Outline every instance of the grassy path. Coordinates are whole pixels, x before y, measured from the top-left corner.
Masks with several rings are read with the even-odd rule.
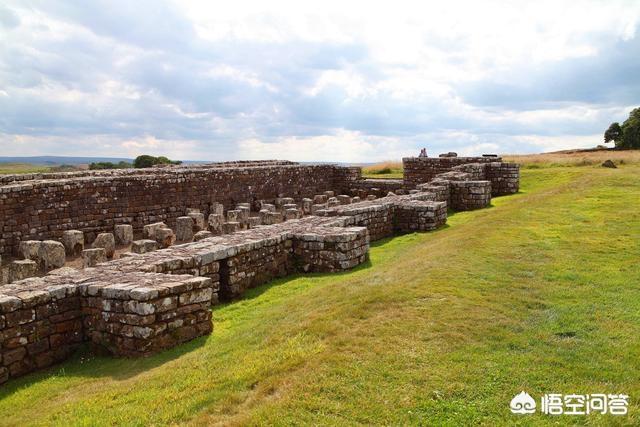
[[[493,208],[450,216],[447,227],[434,233],[407,235],[378,244],[371,250],[371,263],[347,274],[292,277],[254,290],[246,299],[214,309],[215,334],[145,360],[117,360],[78,354],[76,358],[47,372],[32,375],[0,387],[0,424],[133,425],[188,423],[199,425],[222,424],[376,424],[483,425],[546,424],[553,421],[610,425],[639,424],[638,398],[640,394],[640,291],[640,166],[627,166],[616,170],[587,167],[524,170],[522,194],[495,199]],[[550,418],[540,415],[516,417],[507,410],[510,399],[522,389],[537,397],[544,393],[625,393],[632,396],[629,417],[599,416]]]

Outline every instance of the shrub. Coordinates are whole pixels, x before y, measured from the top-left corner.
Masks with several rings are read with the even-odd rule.
[[[167,164],[171,164],[178,165],[182,163],[181,161],[173,161],[164,156],[155,157],[148,155],[139,155],[134,161],[134,168],[147,168],[152,167],[156,165]]]
[[[121,161],[116,164],[111,162],[94,162],[89,165],[89,170],[118,169],[131,168],[133,164],[123,161]]]

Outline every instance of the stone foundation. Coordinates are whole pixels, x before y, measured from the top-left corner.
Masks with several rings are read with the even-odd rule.
[[[428,157],[411,157],[407,158],[403,158],[403,165],[404,173],[403,178],[405,187],[414,189],[416,185],[429,182],[438,175],[453,170],[454,167],[471,163],[480,163],[501,162],[500,157],[440,157],[436,158]],[[484,177],[477,177],[474,179],[484,179]]]
[[[0,383],[65,359],[83,341],[118,356],[135,357],[148,355],[212,332],[210,305],[241,296],[246,290],[276,278],[299,272],[341,272],[366,262],[370,242],[401,233],[435,230],[446,223],[447,207],[456,210],[475,209],[489,205],[492,195],[510,194],[518,190],[519,167],[495,161],[470,162],[464,158],[442,158],[437,161],[409,160],[409,175],[402,184],[396,180],[382,185],[360,179],[359,169],[330,166],[304,166],[288,163],[244,163],[232,170],[229,165],[187,168],[164,171],[139,171],[72,174],[56,183],[50,175],[17,179],[0,188],[2,249],[16,247],[21,237],[61,235],[67,228],[92,233],[115,231],[119,243],[131,241],[134,229],[148,240],[133,241],[131,254],[81,270],[61,268],[41,277],[22,280],[0,287]],[[198,241],[172,245],[173,232],[165,224],[175,226],[179,216],[183,234],[198,232]],[[33,260],[14,261],[17,276],[37,267]],[[16,202],[24,197],[25,209],[42,210],[39,217],[28,217]],[[41,246],[39,242],[23,245],[27,255]],[[249,207],[260,210],[260,217],[249,217]],[[70,240],[66,251],[76,252],[79,248]],[[224,223],[224,206],[233,221]],[[158,250],[158,237],[167,248]],[[211,200],[221,191],[220,202]],[[198,231],[208,225],[210,231]],[[420,164],[428,170],[419,172]],[[424,181],[418,176],[432,176]],[[71,198],[60,204],[60,198]]]

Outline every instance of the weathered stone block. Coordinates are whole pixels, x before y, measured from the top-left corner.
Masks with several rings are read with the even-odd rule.
[[[191,212],[186,215],[192,218],[194,223],[193,230],[195,232],[197,232],[206,229],[205,219],[204,214],[203,214],[198,211],[199,212]]]
[[[313,203],[317,205],[318,204],[323,204],[327,202],[328,198],[327,196],[323,194],[324,195],[315,195],[313,199]]]
[[[218,213],[213,213],[209,215],[208,220],[209,231],[210,231],[215,235],[221,234],[222,232],[222,225],[224,221],[223,215]]]
[[[145,239],[137,240],[132,242],[131,248],[132,252],[137,254],[141,254],[157,250],[159,246],[155,240]]]
[[[20,242],[19,248],[19,252],[23,259],[39,261],[39,252],[41,241],[35,240],[31,240],[25,241]]]
[[[100,247],[96,248],[83,250],[82,254],[83,264],[83,268],[93,267],[100,263],[106,262],[107,260],[106,252],[105,248]]]
[[[156,240],[161,248],[167,248],[173,245],[176,240],[176,236],[173,231],[169,228],[163,228],[156,231]]]
[[[99,233],[92,245],[93,248],[103,248],[105,252],[106,257],[110,259],[115,255],[115,236],[111,233]]]
[[[238,210],[228,210],[227,213],[227,221],[230,222],[238,222],[240,211]]]
[[[196,233],[195,233],[194,237],[194,241],[198,241],[209,237],[213,237],[214,235],[211,231],[203,230]]]
[[[119,224],[114,226],[114,233],[116,244],[125,246],[130,244],[133,240],[133,229],[132,225],[126,224]]]
[[[38,272],[38,265],[35,261],[31,260],[16,260],[11,263],[9,267],[9,282],[13,282],[25,279],[31,277],[36,276]]]
[[[303,211],[304,214],[307,215],[311,214],[311,207],[313,203],[313,202],[311,199],[307,198],[303,198],[301,201],[301,207]]]
[[[313,215],[317,215],[318,212],[327,208],[326,204],[322,203],[324,204],[313,204],[311,207],[311,214]]]
[[[148,224],[143,227],[143,238],[146,239],[155,240],[156,236],[156,231],[162,228],[167,228],[167,225],[163,222],[158,222],[156,223]]]
[[[50,240],[46,240],[41,243],[38,252],[38,256],[41,266],[46,270],[57,268],[64,266],[66,258],[65,248],[63,244],[57,241]]]
[[[210,211],[210,215],[213,214],[224,216],[224,205],[220,203],[216,202],[214,202],[211,204]]]
[[[63,232],[62,239],[62,243],[65,249],[66,254],[74,256],[80,255],[84,249],[84,233],[79,230],[68,230]]]
[[[343,205],[347,205],[352,203],[352,198],[348,195],[338,195],[337,198],[340,204]]]
[[[238,222],[227,222],[223,224],[222,225],[222,230],[223,234],[229,234],[237,232],[240,228],[240,223]]]
[[[286,209],[285,212],[285,220],[291,220],[300,218],[300,212],[298,209],[294,208],[292,209]]]
[[[193,240],[194,232],[194,220],[189,216],[185,216],[176,218],[176,237],[179,242],[190,242]]]
[[[262,224],[261,219],[259,216],[257,217],[249,217],[247,222],[248,228],[254,228],[259,226]]]

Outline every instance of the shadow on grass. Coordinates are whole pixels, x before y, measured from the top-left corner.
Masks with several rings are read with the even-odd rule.
[[[213,312],[217,311],[234,303],[241,301],[251,300],[259,297],[273,288],[285,285],[292,281],[302,278],[310,278],[339,277],[345,276],[366,269],[371,268],[373,265],[369,257],[365,262],[349,270],[337,272],[319,273],[295,273],[282,278],[275,279],[261,285],[246,290],[241,297],[228,301],[224,301],[212,308]],[[370,245],[373,246],[378,246],[378,243],[384,244],[383,240]],[[387,239],[383,239],[386,241],[391,240],[391,238]]]
[[[18,391],[43,381],[50,381],[54,382],[59,378],[109,378],[117,380],[125,380],[178,358],[205,345],[208,336],[202,336],[175,347],[147,357],[139,358],[119,358],[102,355],[92,350],[90,343],[84,343],[67,359],[60,363],[9,381],[0,387],[0,400]]]
[[[39,370],[21,377],[11,380],[0,387],[0,399],[7,397],[19,390],[44,381],[54,381],[59,377],[109,378],[117,380],[125,380],[178,358],[205,345],[207,340],[215,335],[209,335],[196,338],[172,348],[144,358],[118,358],[107,355],[102,355],[93,350],[90,343],[83,343],[67,360],[43,370]],[[309,278],[340,277],[370,268],[374,265],[368,258],[365,262],[350,270],[333,273],[297,273],[277,279],[247,290],[244,295],[240,298],[218,304],[211,309],[213,313],[237,302],[257,298],[275,287],[282,286],[302,277]],[[377,247],[389,242],[393,238],[389,238],[377,242],[371,246]]]

